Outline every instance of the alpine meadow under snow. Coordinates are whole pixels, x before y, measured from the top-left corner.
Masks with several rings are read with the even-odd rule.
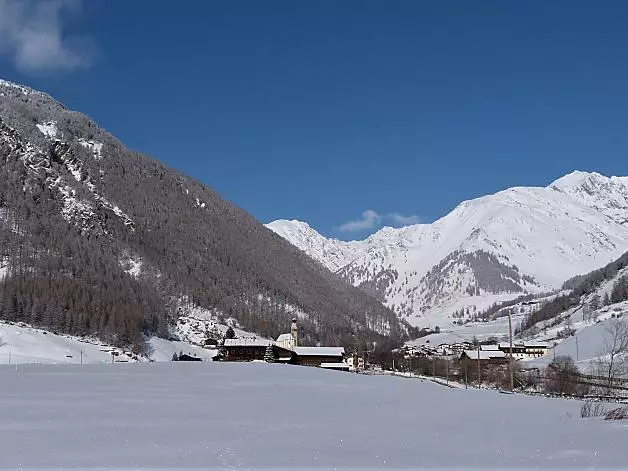
[[[573,276],[587,273],[612,261],[628,250],[628,177],[606,177],[597,173],[575,172],[555,181],[547,187],[517,187],[462,203],[447,215],[431,224],[417,224],[396,229],[385,227],[364,240],[346,242],[323,237],[304,222],[279,220],[269,223],[269,227],[346,280],[368,292],[413,324],[422,326],[449,325],[453,313],[465,307],[476,312],[482,311],[495,302],[514,298],[526,293],[539,294],[559,289],[564,281]]]
[[[140,363],[117,365],[0,367],[0,381],[3,385],[0,412],[4,433],[0,445],[1,466],[13,469],[186,469],[383,469],[552,469],[625,469],[628,428],[625,423],[604,421],[599,418],[581,419],[579,401],[501,394],[497,391],[452,389],[431,383],[397,377],[357,375],[304,367],[259,363]]]

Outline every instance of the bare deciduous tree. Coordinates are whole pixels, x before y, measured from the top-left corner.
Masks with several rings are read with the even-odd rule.
[[[558,356],[547,366],[545,373],[546,379],[545,384],[546,391],[561,394],[575,394],[579,392],[578,383],[579,370],[573,359],[568,356]]]
[[[599,373],[606,379],[607,386],[610,390],[614,386],[618,378],[622,377],[628,373],[628,321],[620,319],[611,319],[610,324],[605,328],[604,350],[599,361],[598,368]]]

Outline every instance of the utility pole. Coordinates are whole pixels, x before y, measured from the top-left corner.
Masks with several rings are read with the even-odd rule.
[[[576,352],[577,359],[576,360],[578,363],[579,359],[579,348],[577,334],[575,334]]]
[[[513,346],[512,325],[512,321],[511,317],[512,311],[510,308],[508,311],[509,334],[510,342],[510,356],[509,360],[510,378],[510,390],[513,391],[514,389],[514,381],[513,358]]]
[[[468,382],[467,365],[467,357],[468,356],[464,355],[464,361],[465,379],[465,389],[468,389]]]
[[[81,349],[80,354],[80,364],[83,365],[83,352]]]
[[[449,360],[450,359],[446,358],[446,383],[448,386],[449,382]]]
[[[478,388],[482,387],[481,386],[481,371],[480,352],[480,345],[478,341],[477,351],[478,355],[477,357],[478,369]]]

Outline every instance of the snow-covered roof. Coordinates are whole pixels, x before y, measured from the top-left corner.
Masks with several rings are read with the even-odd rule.
[[[297,355],[302,356],[342,356],[345,352],[343,347],[295,347],[294,350]]]
[[[321,368],[334,369],[347,369],[351,366],[348,363],[344,362],[328,362],[326,363],[321,363],[320,366]]]
[[[479,356],[480,360],[486,360],[496,358],[506,358],[506,353],[502,351],[498,350],[487,351],[485,350],[479,350]],[[471,359],[478,359],[478,350],[465,350],[464,353]]]
[[[224,339],[224,347],[251,347],[256,346],[261,347],[261,346],[265,347],[272,344],[272,342],[266,339],[254,338],[237,338],[233,339]]]
[[[513,343],[513,349],[516,348],[548,348],[547,344],[541,343]],[[511,345],[507,342],[504,343],[500,343],[499,346],[500,349],[506,349],[507,352]]]
[[[288,333],[283,333],[285,334],[281,334],[277,339],[277,342],[288,341],[293,340],[292,334]]]
[[[495,344],[488,344],[484,345],[481,345],[480,348],[483,351],[495,351],[499,350],[499,345]]]

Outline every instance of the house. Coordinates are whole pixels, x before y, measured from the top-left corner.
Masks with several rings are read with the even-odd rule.
[[[267,349],[270,346],[273,352],[273,357],[276,362],[290,363],[293,359],[293,352],[287,349],[280,347],[269,340],[252,337],[248,338],[225,339],[222,346],[221,351],[219,355],[219,359],[225,361],[244,361],[263,360]]]
[[[345,352],[343,347],[295,347],[294,349],[296,364],[301,365],[319,367],[324,363],[337,363],[344,362],[344,354]]]
[[[480,344],[480,350],[485,351],[496,351],[500,350],[500,345],[498,344]]]
[[[537,343],[524,343],[525,351],[526,356],[527,354],[527,358],[536,358],[547,355],[549,353],[550,349],[547,344]]]
[[[351,371],[357,371],[364,370],[365,366],[365,363],[364,358],[356,356],[358,355],[353,355],[348,357],[347,359],[347,363]]]
[[[188,354],[181,354],[177,356],[177,361],[202,361],[202,359]]]
[[[529,343],[531,344],[521,343],[513,343],[512,350],[512,357],[519,360],[522,359],[526,359],[537,358],[546,355],[549,351],[549,347],[545,344]],[[499,349],[508,355],[510,355],[510,343],[499,343]]]
[[[464,350],[460,356],[460,361],[471,361],[475,363],[479,361],[481,365],[497,365],[506,364],[509,360],[508,356],[502,350],[483,350]]]
[[[222,360],[229,361],[242,361],[263,360],[267,347],[272,344],[270,340],[254,338],[252,338],[244,338],[224,339],[220,355]]]
[[[212,338],[206,338],[203,343],[203,346],[208,347],[217,347],[218,343],[218,341]]]

